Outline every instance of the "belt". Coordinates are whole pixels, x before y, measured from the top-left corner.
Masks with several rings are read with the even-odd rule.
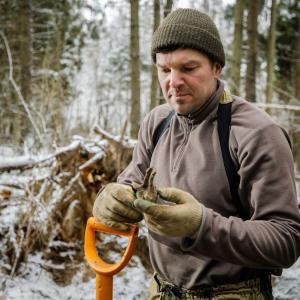
[[[265,291],[272,288],[271,283],[271,275],[269,274],[244,281],[239,282],[230,284],[218,285],[209,287],[205,287],[196,289],[188,289],[181,287],[175,285],[164,280],[157,274],[155,274],[154,278],[159,288],[159,292],[164,292],[169,294],[180,299],[182,298],[184,299],[186,295],[197,297],[205,298],[209,299],[218,294],[230,291],[247,288],[250,289],[256,289],[261,292]]]

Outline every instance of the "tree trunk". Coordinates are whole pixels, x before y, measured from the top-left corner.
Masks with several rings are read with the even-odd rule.
[[[300,9],[298,8],[297,16],[298,26],[297,36],[296,47],[296,53],[295,58],[296,56],[295,70],[295,74],[294,89],[295,97],[299,102],[300,98]]]
[[[132,138],[137,138],[138,134],[140,115],[140,73],[139,50],[139,22],[138,18],[139,0],[131,0],[131,27],[130,46],[131,68],[131,114],[130,118],[131,124],[131,131],[130,133]]]
[[[230,78],[231,78],[230,85],[231,92],[236,95],[240,95],[240,71],[241,65],[243,34],[243,16],[245,0],[237,0],[235,5],[234,20],[235,24],[234,31],[234,38],[233,47],[232,62]]]
[[[158,84],[158,78],[156,66],[153,64],[152,63],[151,74],[151,93],[150,106],[150,110],[154,108],[157,104]],[[160,0],[154,0],[154,13],[153,32],[154,32],[158,26],[160,22]]]
[[[62,15],[57,24],[58,28],[56,34],[52,43],[51,48],[53,47],[55,55],[51,55],[51,65],[48,67],[56,71],[62,70],[61,60],[64,50],[68,28],[70,21],[70,4],[65,0],[60,1],[59,10],[61,11]],[[63,108],[65,104],[64,101],[61,101],[60,97],[54,97],[50,101],[49,105],[52,111],[52,115],[50,123],[53,130],[53,134],[55,139],[60,140],[64,138],[65,133],[63,129],[64,125],[63,118]],[[64,83],[62,79],[52,88],[62,92],[64,91],[63,85]],[[74,40],[78,37],[74,34]]]
[[[257,22],[259,5],[259,1],[248,1],[248,22],[247,26],[248,38],[248,46],[247,61],[246,84],[246,99],[253,102],[256,102],[256,68],[257,46]]]
[[[300,10],[298,5],[297,15],[298,29],[296,35],[297,33],[296,40],[296,51],[295,56],[296,60],[295,65],[295,72],[294,89],[294,93],[296,100],[300,101]],[[299,175],[300,171],[300,134],[299,130],[294,130],[293,139],[293,151],[294,159],[296,166],[296,170]],[[295,124],[300,118],[300,113],[296,111],[295,114]]]
[[[268,42],[267,63],[267,78],[266,97],[266,101],[270,103],[272,102],[273,92],[274,73],[275,51],[275,44],[276,22],[276,6],[277,8],[276,0],[272,0],[271,15],[271,22],[269,30]]]
[[[171,12],[173,4],[173,0],[166,0],[164,7],[164,18]]]
[[[204,0],[203,3],[203,8],[205,13],[210,14],[210,1],[208,0]]]
[[[164,18],[166,18],[168,14],[172,11],[173,1],[174,0],[166,0],[164,7],[164,13],[163,11]],[[165,102],[165,100],[162,93],[161,89],[159,87],[159,93],[158,93],[159,95],[158,100],[159,104],[164,104]]]
[[[28,103],[32,102],[31,95],[32,95],[31,90],[31,76],[32,54],[32,47],[31,24],[31,0],[23,0],[25,1],[20,1],[19,6],[18,24],[19,26],[19,52],[20,74],[19,83],[21,92],[26,102]],[[22,113],[19,113],[15,119],[14,124],[14,137],[17,143],[21,143],[28,132],[30,127],[29,124],[28,119],[24,117]],[[24,108],[17,101],[20,112],[24,112]]]
[[[31,96],[31,75],[32,53],[32,48],[31,25],[31,11],[30,4],[31,6],[30,0],[20,1],[20,13],[19,17],[20,25],[20,55],[21,77],[20,82],[22,94],[25,100],[29,101]]]

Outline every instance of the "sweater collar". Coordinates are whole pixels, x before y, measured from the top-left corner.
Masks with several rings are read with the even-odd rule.
[[[180,120],[184,121],[184,122],[188,121],[193,123],[194,124],[198,124],[202,122],[208,115],[213,113],[217,113],[217,109],[220,101],[220,97],[223,95],[224,91],[224,84],[222,81],[218,80],[217,84],[217,88],[202,106],[197,110],[192,113],[185,115],[177,114]]]

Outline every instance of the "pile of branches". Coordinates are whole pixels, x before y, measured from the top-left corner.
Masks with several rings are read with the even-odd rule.
[[[78,136],[74,137],[70,145],[56,150],[53,154],[41,157],[17,158],[0,163],[0,179],[5,173],[7,178],[29,178],[23,183],[5,183],[0,181],[0,218],[7,218],[2,224],[0,229],[0,273],[14,276],[26,262],[28,255],[37,251],[42,252],[43,268],[50,272],[56,282],[64,285],[68,284],[78,269],[79,264],[84,261],[83,248],[84,233],[86,221],[92,214],[92,207],[97,193],[103,185],[116,180],[117,175],[122,171],[131,160],[133,147],[132,141],[125,138],[123,134],[117,137],[111,135],[100,128],[95,126],[94,130],[98,135],[92,140],[86,140]],[[137,247],[137,253],[147,268],[149,267],[147,246],[143,237]]]

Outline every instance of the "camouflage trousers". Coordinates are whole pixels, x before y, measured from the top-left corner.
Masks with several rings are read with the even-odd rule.
[[[192,290],[182,289],[175,286],[169,283],[163,281],[155,274],[152,279],[150,289],[150,295],[149,300],[226,300],[270,300],[274,299],[272,293],[271,280],[267,279],[262,280],[258,278],[245,281],[234,284],[230,284],[220,285],[215,287],[209,288],[205,288],[197,290]]]

